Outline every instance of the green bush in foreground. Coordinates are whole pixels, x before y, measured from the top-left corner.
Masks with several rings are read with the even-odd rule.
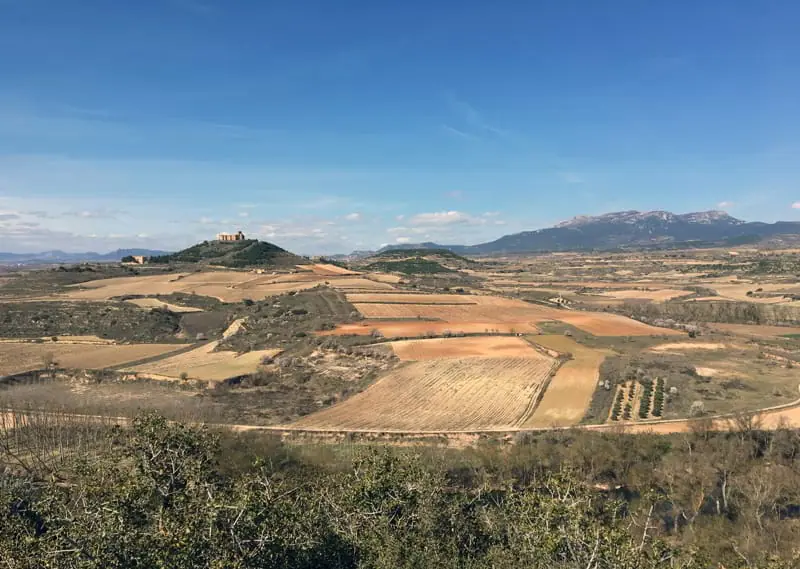
[[[103,453],[66,462],[57,473],[18,472],[1,475],[0,557],[4,567],[23,568],[321,568],[510,568],[514,567],[607,568],[704,567],[653,539],[634,539],[627,530],[621,503],[605,499],[564,469],[523,485],[465,488],[447,480],[444,473],[426,466],[417,454],[385,450],[359,450],[350,470],[294,479],[263,464],[228,475],[217,465],[218,439],[205,430],[172,424],[155,415],[139,417],[131,429],[114,429],[113,444]]]

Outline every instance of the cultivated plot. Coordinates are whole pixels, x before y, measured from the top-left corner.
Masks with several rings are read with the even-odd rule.
[[[716,323],[708,325],[713,329],[724,332],[751,337],[762,338],[769,338],[789,336],[795,337],[800,337],[800,327],[778,326],[759,325],[733,324]]]
[[[573,358],[562,364],[550,382],[539,404],[529,419],[522,424],[523,428],[540,428],[568,426],[578,424],[587,412],[593,395],[598,386],[600,366],[610,352],[586,347],[567,337],[558,335],[541,335],[528,338],[537,344],[561,353],[569,353]]]
[[[597,336],[627,336],[669,334],[680,334],[680,332],[651,326],[620,315],[598,312],[584,312],[565,310],[536,305],[517,300],[488,296],[471,296],[475,303],[462,305],[455,304],[441,305],[431,304],[353,303],[357,310],[364,316],[371,319],[421,319],[438,320],[452,323],[484,321],[502,323],[562,321]],[[457,298],[463,298],[456,295],[448,295]]]
[[[491,322],[458,322],[422,321],[414,319],[409,321],[363,321],[356,323],[339,325],[335,330],[317,332],[318,335],[370,335],[376,331],[386,338],[407,338],[459,334],[487,334],[534,333],[539,331],[533,324],[526,322],[509,322],[505,323]]]
[[[403,361],[418,361],[453,358],[484,357],[502,358],[509,357],[523,357],[540,358],[541,354],[526,341],[518,337],[498,336],[479,336],[459,338],[443,338],[420,340],[405,340],[388,343],[396,354]]]
[[[152,376],[156,378],[175,379],[186,373],[186,378],[213,381],[222,381],[226,379],[254,373],[258,371],[265,357],[275,357],[281,350],[256,350],[239,355],[235,352],[229,351],[213,351],[218,346],[218,342],[214,341],[193,350],[157,361],[130,368],[124,370]]]
[[[451,305],[478,305],[477,296],[461,295],[435,294],[426,294],[404,293],[388,292],[379,294],[371,293],[350,293],[346,294],[347,300],[352,303],[402,304],[424,304]]]
[[[539,354],[539,357],[511,358],[478,358],[448,359],[414,362],[390,372],[364,391],[332,407],[305,417],[289,426],[296,428],[344,431],[359,430],[398,431],[461,431],[512,428],[522,422],[531,411],[543,386],[558,362],[554,359]]]
[[[162,301],[157,298],[137,298],[126,301],[142,308],[159,308],[167,310],[171,312],[178,313],[201,312],[202,309],[194,307],[182,306]]]
[[[65,343],[60,342],[44,343],[20,342],[2,342],[0,346],[0,374],[5,375],[45,368],[46,362],[51,362],[62,368],[77,369],[102,369],[119,366],[126,363],[167,354],[185,346],[173,344],[139,344],[121,345],[90,343]]]

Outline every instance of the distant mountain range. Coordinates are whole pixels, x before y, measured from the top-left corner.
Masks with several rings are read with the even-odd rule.
[[[92,252],[70,253],[58,250],[47,251],[38,253],[14,253],[0,252],[0,264],[46,264],[92,262],[119,262],[123,257],[135,255],[150,256],[166,255],[165,251],[142,249],[119,249],[108,253],[103,254]]]
[[[380,251],[393,250],[431,248],[448,249],[461,255],[483,255],[559,251],[606,250],[633,248],[711,246],[717,245],[724,246],[752,243],[784,235],[800,236],[800,222],[747,222],[733,217],[722,211],[711,211],[679,214],[663,211],[624,211],[595,216],[579,216],[550,228],[507,235],[491,242],[471,246],[457,245],[443,245],[429,242],[412,244],[392,245],[385,247]]]

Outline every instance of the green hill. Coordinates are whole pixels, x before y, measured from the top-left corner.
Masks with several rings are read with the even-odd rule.
[[[455,271],[446,267],[435,261],[416,257],[416,258],[393,261],[378,261],[370,264],[365,267],[366,270],[373,271],[385,272],[389,273],[393,272],[419,275],[445,273],[454,273]]]
[[[456,261],[464,263],[473,263],[473,261],[446,249],[420,248],[416,249],[389,249],[380,251],[371,257],[371,260],[390,260],[414,258],[439,259],[446,261]]]
[[[206,241],[172,254],[150,257],[149,262],[159,264],[192,263],[214,265],[236,268],[255,266],[289,266],[306,263],[306,260],[283,249],[271,243],[255,240],[227,241]]]

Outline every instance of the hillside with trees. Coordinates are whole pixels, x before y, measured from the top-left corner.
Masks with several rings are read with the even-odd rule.
[[[271,243],[257,240],[248,239],[237,241],[206,241],[177,252],[170,254],[150,257],[148,261],[155,264],[173,264],[186,263],[212,265],[234,268],[241,268],[253,266],[263,266],[286,267],[306,263],[306,260],[283,249]]]

